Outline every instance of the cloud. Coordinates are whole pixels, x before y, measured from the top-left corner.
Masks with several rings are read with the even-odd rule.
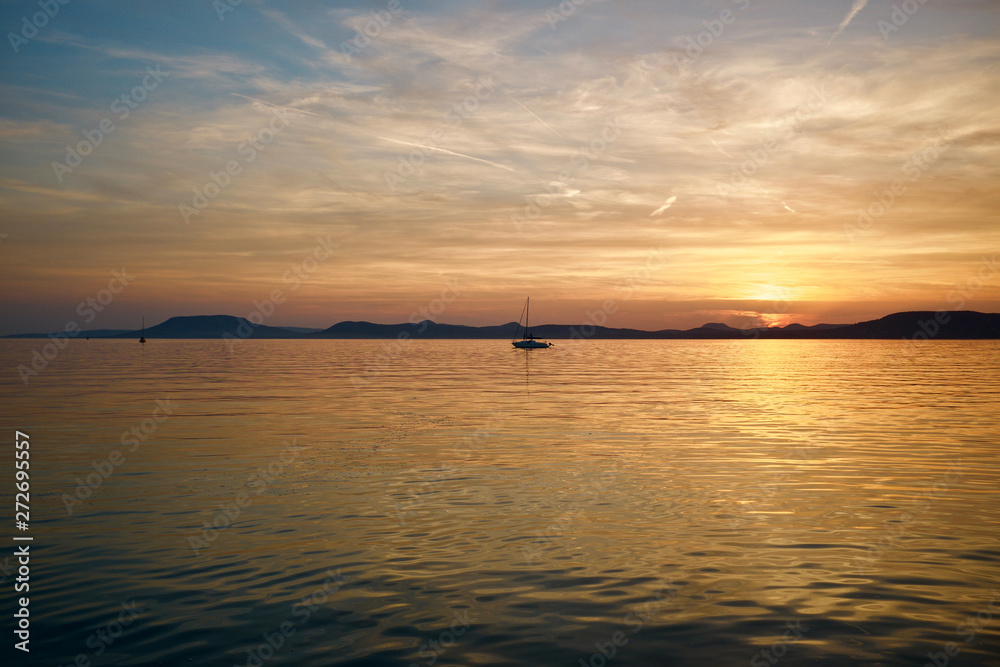
[[[403,141],[380,136],[375,137],[386,141],[408,146],[419,148],[425,150],[438,152],[479,162],[512,172],[514,172],[513,168],[488,160],[437,147],[429,146],[417,143]]]
[[[650,217],[654,217],[659,215],[669,209],[672,205],[677,199],[677,196],[671,196],[666,200],[664,204],[650,214]]]
[[[868,0],[855,0],[850,10],[844,20],[843,20],[829,40],[828,45],[832,43],[835,38],[847,27],[857,14],[861,12],[868,3]]]
[[[501,90],[501,92],[514,102],[520,106],[542,124],[562,139],[564,136],[538,116],[528,107],[505,91]]]
[[[662,305],[745,293],[747,279],[780,286],[802,281],[818,286],[817,302],[900,298],[930,306],[965,276],[983,248],[1000,247],[994,212],[1000,207],[1000,120],[994,112],[1000,92],[987,64],[999,60],[998,13],[964,7],[941,15],[932,40],[908,30],[874,51],[826,48],[808,16],[759,5],[678,72],[676,46],[705,20],[685,2],[659,13],[652,2],[632,0],[650,35],[606,3],[587,3],[553,32],[538,11],[453,4],[448,10],[408,8],[347,63],[337,47],[371,11],[367,6],[312,12],[299,8],[243,13],[238,35],[217,27],[181,36],[164,20],[163,35],[98,37],[66,14],[56,34],[10,72],[0,115],[0,198],[4,240],[0,277],[11,292],[68,293],[78,287],[46,273],[54,263],[95,280],[131,256],[144,258],[144,284],[160,293],[180,292],[197,304],[249,304],[323,235],[333,234],[344,250],[282,307],[289,325],[302,313],[322,313],[317,325],[345,318],[400,320],[431,296],[440,272],[455,276],[474,300],[483,295],[469,323],[494,323],[507,311],[489,309],[532,284],[543,285],[553,299],[576,299],[563,321],[616,294],[614,287],[644,265],[649,248],[672,247],[671,266],[636,294],[635,327],[672,326]],[[852,243],[843,230],[897,179],[913,155],[930,155],[937,131],[949,128],[953,143]],[[125,119],[111,113],[110,103],[137,85],[147,64],[161,64],[172,76]],[[52,167],[107,116],[116,127],[62,184],[55,180]],[[235,160],[241,171],[188,226],[177,209]],[[289,109],[290,125],[248,159],[238,148],[268,126],[275,107]],[[475,97],[477,82],[488,75],[498,84],[492,94]],[[796,116],[820,87],[827,99],[808,114]],[[518,234],[511,220],[515,214],[531,220],[530,233]],[[855,1],[837,36],[866,6]],[[1000,296],[992,286],[982,291],[984,304]],[[728,196],[719,195],[719,182],[739,186]]]

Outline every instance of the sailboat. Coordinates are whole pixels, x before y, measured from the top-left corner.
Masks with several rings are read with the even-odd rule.
[[[146,339],[144,335],[144,316],[142,319],[142,333],[140,338],[139,341],[142,345],[146,343]]]
[[[521,340],[517,340],[517,333],[520,329],[520,318],[519,320],[512,345],[517,348],[524,349],[535,349],[552,347],[550,343],[535,340],[529,329],[530,305],[530,297],[528,297],[522,313],[524,317],[524,331]]]

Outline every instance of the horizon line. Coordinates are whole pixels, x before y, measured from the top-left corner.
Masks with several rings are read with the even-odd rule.
[[[173,320],[203,318],[228,318],[247,323],[255,329],[262,327],[285,330],[291,333],[298,333],[294,329],[306,329],[313,333],[323,332],[342,324],[364,324],[382,327],[394,327],[417,326],[427,323],[435,325],[473,329],[497,328],[520,324],[513,320],[499,324],[476,325],[454,324],[426,319],[417,321],[381,323],[364,320],[342,320],[325,327],[317,327],[267,324],[263,321],[256,323],[246,317],[223,314],[211,315],[183,315],[171,316],[157,324],[143,329],[127,329],[107,328],[67,330],[63,332],[29,332],[0,335],[0,338],[50,337],[54,336],[73,337],[98,332],[114,332],[115,337],[156,328]],[[650,334],[666,332],[690,332],[712,327],[717,330],[721,327],[734,331],[755,331],[782,330],[792,327],[801,327],[806,329],[827,328],[840,328],[874,322],[897,315],[914,314],[929,314],[933,316],[943,313],[971,313],[983,315],[1000,315],[1000,313],[992,313],[970,310],[912,310],[892,312],[874,319],[848,323],[819,323],[812,325],[805,325],[795,322],[779,326],[734,327],[722,322],[709,322],[687,329],[639,329],[631,327],[611,327],[594,321],[570,324],[551,323],[531,326],[535,330],[546,327],[592,327],[605,330],[631,331]]]

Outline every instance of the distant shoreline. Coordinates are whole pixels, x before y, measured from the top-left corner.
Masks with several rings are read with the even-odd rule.
[[[532,333],[536,339],[565,340],[721,340],[744,339],[901,339],[918,341],[934,339],[985,340],[1000,339],[1000,314],[969,311],[912,311],[891,314],[876,320],[852,324],[821,324],[810,326],[791,324],[784,327],[739,329],[718,323],[709,323],[693,329],[648,331],[635,329],[602,327],[591,324],[558,325],[550,324],[532,327]],[[174,317],[144,330],[146,339],[223,339],[231,344],[246,339],[318,340],[322,339],[433,340],[513,339],[518,324],[511,322],[503,325],[478,327],[435,323],[428,320],[413,323],[387,324],[348,321],[339,323],[325,329],[286,328],[255,324],[244,318],[224,315]],[[139,338],[140,330],[104,330],[16,334],[2,337],[8,339],[74,338],[117,339]]]

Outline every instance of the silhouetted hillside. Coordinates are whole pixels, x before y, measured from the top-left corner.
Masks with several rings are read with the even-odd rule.
[[[898,338],[906,338],[922,340],[925,336],[929,339],[1000,339],[1000,314],[981,313],[973,311],[953,311],[949,312],[913,311],[892,314],[877,320],[859,323],[824,332],[818,337],[829,338],[891,339]]]
[[[758,338],[771,339],[914,339],[996,339],[1000,339],[1000,315],[966,311],[941,312],[917,311],[897,313],[876,320],[847,325],[822,324],[806,326],[795,323],[780,327],[743,330],[719,323],[710,323],[694,329],[650,331],[582,325],[544,325],[532,327],[531,331],[536,338],[554,340],[576,338],[603,340],[612,339],[694,339],[713,340]],[[512,339],[518,323],[481,327],[441,324],[425,320],[417,323],[381,324],[353,321],[341,322],[321,331],[254,325],[244,318],[224,315],[175,317],[145,330],[146,339],[191,338],[213,339],[226,337],[268,339],[390,339],[399,337],[417,339]],[[104,330],[80,333],[78,337],[139,338],[140,331],[121,332]],[[48,334],[20,334],[7,338],[42,338]]]
[[[223,338],[225,334],[238,338],[302,338],[306,335],[285,329],[263,325],[255,325],[244,318],[225,315],[215,315],[211,316],[181,316],[173,317],[160,324],[146,329],[145,334],[146,339],[176,339],[180,338],[203,339]],[[142,334],[139,330],[117,336],[122,338],[137,337]]]
[[[319,332],[310,335],[311,338],[346,339],[376,339],[397,338],[404,333],[406,338],[427,339],[500,339],[513,337],[517,324],[513,322],[498,326],[477,327],[458,325],[439,324],[427,320],[417,323],[407,323],[387,325],[352,321],[341,322]]]

